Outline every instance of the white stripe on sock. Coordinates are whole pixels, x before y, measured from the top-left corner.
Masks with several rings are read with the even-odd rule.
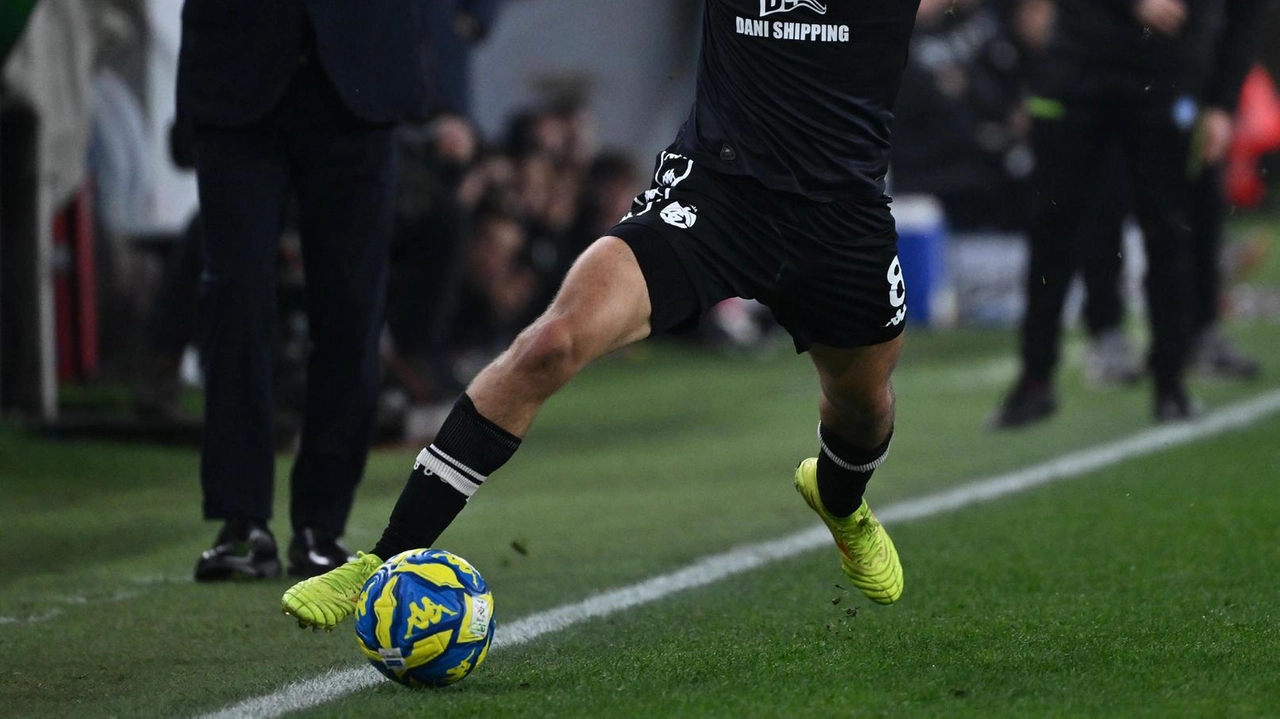
[[[877,468],[885,462],[889,451],[888,445],[882,454],[876,459],[869,463],[862,465],[854,465],[838,457],[826,444],[822,437],[821,422],[818,429],[818,437],[823,453],[827,455],[836,465],[848,471],[863,473],[869,472]]]
[[[438,446],[433,444],[426,449],[440,459],[452,466],[473,482],[477,484],[482,484],[488,477],[488,475],[482,475],[464,463],[440,449]]]
[[[436,476],[469,499],[474,494],[484,480],[477,481],[464,474],[432,453],[428,449],[424,448],[417,457],[415,466],[420,466],[429,474]]]

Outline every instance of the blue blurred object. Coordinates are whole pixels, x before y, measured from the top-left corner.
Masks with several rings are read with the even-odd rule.
[[[946,255],[948,232],[945,216],[941,203],[934,197],[927,195],[904,195],[895,198],[892,206],[899,238],[898,254],[907,289],[907,316],[909,323],[918,326],[936,326],[948,313],[946,306]]]

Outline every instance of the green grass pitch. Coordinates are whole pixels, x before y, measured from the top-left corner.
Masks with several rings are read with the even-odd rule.
[[[1128,462],[1065,483],[891,528],[908,574],[903,602],[885,609],[840,590],[835,550],[826,548],[494,653],[470,679],[443,691],[411,692],[387,683],[298,714],[310,717],[954,717],[1280,717],[1280,417],[1254,427]],[[0,427],[0,715],[7,717],[189,716],[217,710],[333,669],[361,665],[350,626],[328,635],[299,631],[277,608],[287,581],[200,587],[188,581],[195,558],[217,529],[201,522],[194,451],[41,440]],[[816,521],[789,486],[794,463],[815,450],[815,384],[806,360],[784,352],[762,360],[733,360],[656,344],[596,366],[548,406],[521,453],[488,484],[439,545],[472,560],[495,590],[499,624],[672,570],[712,553],[811,527]],[[913,333],[897,380],[900,418],[892,456],[872,482],[873,507],[1025,466],[1134,433],[1150,425],[1147,388],[1101,393],[1085,391],[1070,360],[1062,378],[1063,408],[1056,420],[1024,432],[994,435],[981,424],[1012,378],[1012,338],[1000,332]],[[349,530],[353,547],[373,544],[417,448],[375,452]],[[1280,386],[1280,326],[1252,323],[1231,333],[1267,360],[1266,380],[1249,386],[1199,382],[1192,386],[1212,409]],[[276,523],[279,539],[288,541],[287,521]]]

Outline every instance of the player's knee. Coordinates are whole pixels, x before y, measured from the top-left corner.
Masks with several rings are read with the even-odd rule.
[[[890,383],[870,385],[858,385],[842,388],[838,391],[825,392],[828,403],[845,422],[856,425],[877,426],[893,419],[895,404],[894,395]]]
[[[564,318],[543,316],[524,331],[514,345],[514,360],[521,374],[536,381],[541,380],[562,384],[580,368],[575,349],[575,336],[570,322]]]

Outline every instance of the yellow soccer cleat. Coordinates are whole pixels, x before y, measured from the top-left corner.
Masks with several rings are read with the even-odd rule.
[[[281,600],[284,613],[298,619],[299,626],[331,630],[344,619],[356,611],[357,604],[364,585],[383,563],[380,557],[359,551],[356,558],[328,572],[299,582],[287,590]]]
[[[903,572],[897,551],[887,532],[874,516],[865,501],[850,517],[837,518],[827,512],[820,500],[817,481],[817,458],[804,459],[796,469],[794,483],[797,490],[828,527],[840,551],[842,571],[859,590],[872,600],[880,604],[891,604],[900,598],[904,585]]]

